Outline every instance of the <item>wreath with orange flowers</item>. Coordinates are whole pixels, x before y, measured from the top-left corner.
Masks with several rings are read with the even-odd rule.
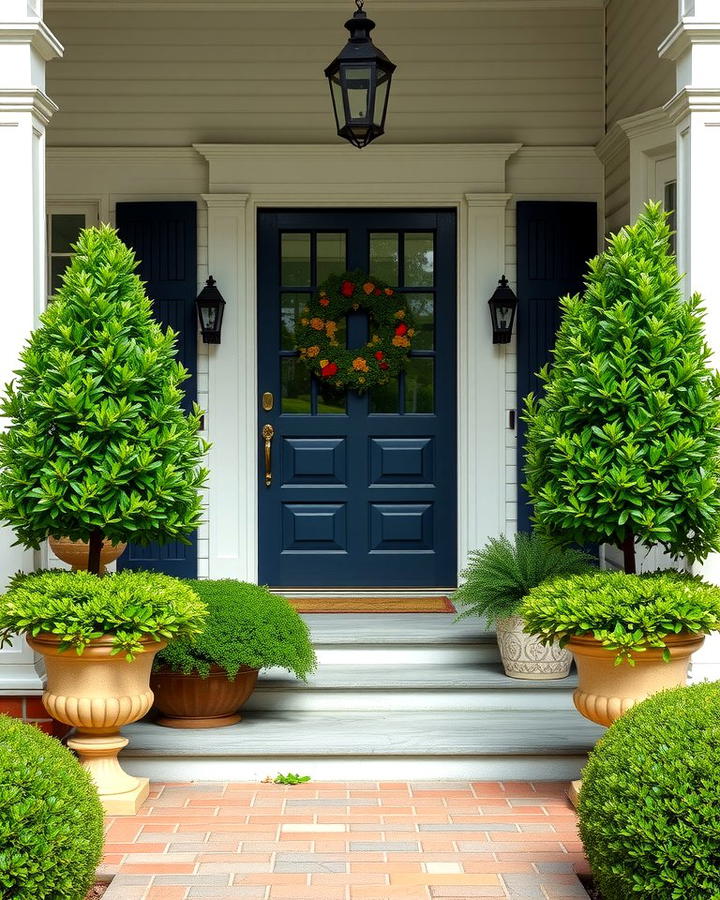
[[[320,286],[319,291],[302,310],[301,318],[296,326],[295,335],[300,358],[317,377],[330,384],[362,393],[375,386],[385,384],[404,370],[415,333],[414,318],[405,298],[391,287],[361,271],[354,271],[331,276]],[[349,313],[363,309],[368,312],[371,338],[364,347],[349,350],[337,340],[338,321]]]

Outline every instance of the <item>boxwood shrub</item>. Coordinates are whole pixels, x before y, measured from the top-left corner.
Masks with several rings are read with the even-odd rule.
[[[208,607],[208,618],[203,631],[192,640],[175,640],[156,656],[154,667],[156,671],[164,669],[207,677],[213,664],[225,670],[229,679],[233,680],[242,666],[260,669],[272,667],[284,668],[304,680],[315,668],[316,660],[307,625],[287,600],[258,585],[228,579],[185,581]]]
[[[95,870],[100,861],[103,844],[103,810],[89,775],[66,748],[34,727],[0,715],[0,897],[15,900],[82,900],[93,882]]]
[[[720,683],[707,683],[660,692],[627,712],[601,739],[584,770],[579,803],[580,831],[585,849],[604,900],[629,900],[634,897],[650,900],[716,900],[720,893]]]

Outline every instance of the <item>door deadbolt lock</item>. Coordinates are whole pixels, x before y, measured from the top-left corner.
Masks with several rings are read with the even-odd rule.
[[[274,405],[274,399],[273,394],[269,392],[265,392],[262,396],[262,407],[264,411],[268,412],[272,410]]]

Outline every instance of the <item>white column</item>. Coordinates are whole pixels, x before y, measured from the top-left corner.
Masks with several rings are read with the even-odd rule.
[[[6,310],[0,336],[0,386],[10,380],[17,365],[18,354],[44,305],[46,292],[45,257],[45,129],[56,107],[45,93],[45,62],[62,54],[62,46],[42,22],[42,0],[1,0],[0,19],[0,291]],[[17,638],[12,648],[0,651],[0,695],[39,693],[42,685],[34,666],[33,653]],[[14,537],[10,529],[0,529],[0,590],[14,572],[33,568],[33,554],[13,545]]]
[[[707,310],[706,327],[708,341],[714,352],[714,365],[720,369],[720,269],[718,265],[718,218],[720,214],[720,4],[715,0],[681,0],[679,24],[660,48],[660,55],[676,62],[677,92],[666,108],[677,130],[678,172],[678,259],[681,270],[686,273],[686,292],[701,292]],[[720,679],[720,635],[712,635],[694,662],[693,680]],[[698,571],[716,584],[720,584],[720,554],[713,554]]]
[[[505,235],[506,207],[512,195],[504,193],[467,193],[465,197],[466,251],[461,253],[459,320],[458,325],[458,388],[460,396],[458,438],[459,516],[459,567],[465,566],[469,552],[483,546],[489,539],[505,532],[506,502],[505,453],[505,346],[493,344],[488,302],[505,270]]]
[[[248,244],[253,232],[247,216],[255,214],[248,206],[249,194],[204,194],[208,209],[209,273],[215,278],[227,304],[224,314],[221,345],[209,347],[209,394],[207,422],[208,438],[212,445],[209,457],[210,472],[208,502],[209,526],[209,578],[236,578],[253,582],[257,580],[257,433],[255,344],[256,338],[256,318],[252,285],[253,272],[248,269]]]

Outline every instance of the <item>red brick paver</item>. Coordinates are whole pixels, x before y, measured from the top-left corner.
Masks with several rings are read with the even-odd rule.
[[[189,900],[202,897],[307,900],[361,900],[501,897],[546,900],[587,896],[575,873],[586,871],[573,811],[565,797],[566,784],[501,782],[483,783],[310,783],[289,787],[271,784],[157,784],[137,817],[108,819],[105,870],[116,874],[104,900]]]

